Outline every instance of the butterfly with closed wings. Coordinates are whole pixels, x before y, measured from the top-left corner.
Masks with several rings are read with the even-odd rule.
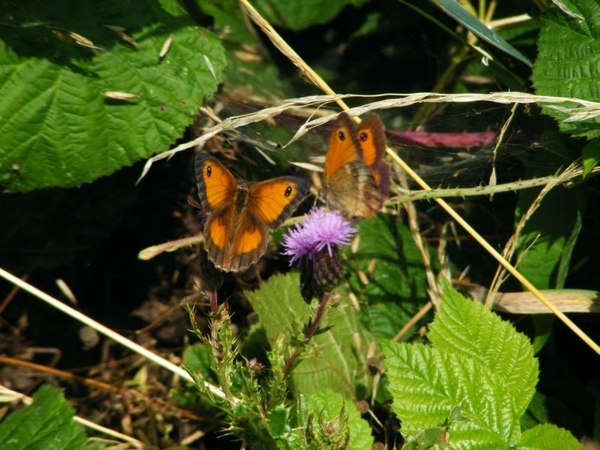
[[[371,218],[382,208],[383,204],[388,197],[390,185],[390,167],[383,159],[385,153],[386,143],[383,126],[379,117],[374,114],[368,114],[358,126],[346,113],[342,111],[335,122],[333,130],[331,134],[324,167],[323,186],[321,194],[327,205],[335,209],[342,210],[350,217],[358,217]]]

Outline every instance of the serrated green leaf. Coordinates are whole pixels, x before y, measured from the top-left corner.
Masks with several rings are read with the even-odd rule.
[[[533,349],[527,337],[515,330],[513,326],[502,320],[483,306],[466,299],[452,288],[448,282],[443,286],[444,298],[432,324],[428,336],[436,348],[469,357],[482,364],[497,377],[502,378],[512,396],[518,418],[524,413],[535,391],[538,373],[538,362],[533,356]]]
[[[248,298],[259,318],[262,325],[267,332],[267,336],[270,341],[276,341],[281,335],[290,336],[298,336],[311,316],[310,306],[305,303],[300,294],[299,287],[299,278],[297,274],[289,274],[285,275],[277,275],[272,277],[257,290],[247,293]]]
[[[208,31],[195,26],[189,18],[181,13],[177,16],[168,13],[155,3],[142,8],[108,0],[101,2],[83,1],[74,8],[69,0],[42,4],[20,4],[14,11],[11,22],[1,29],[0,60],[4,63],[0,75],[0,94],[3,98],[0,109],[2,141],[0,149],[0,184],[10,191],[26,191],[49,186],[69,187],[92,181],[169,147],[192,121],[199,104],[216,90],[225,64],[224,53],[219,40]],[[129,100],[110,99],[104,95],[109,91],[126,93],[138,96]],[[173,42],[167,54],[161,59],[159,53],[168,36],[173,36]],[[124,33],[136,43],[136,48],[105,24],[122,28]],[[88,39],[93,47],[78,45],[77,36]],[[174,8],[177,2],[164,2]]]
[[[21,410],[11,413],[0,424],[0,447],[7,450],[30,449],[76,450],[85,448],[86,437],[83,428],[73,420],[74,415],[73,408],[64,398],[60,390],[51,386],[45,385],[37,390],[33,397],[33,404]]]
[[[462,415],[469,420],[455,422],[449,426],[450,442],[451,449],[505,448],[515,443],[520,439],[518,417],[515,410],[511,393],[502,378],[494,374],[478,361],[460,353],[451,353],[444,350],[416,344],[412,345],[388,342],[383,345],[389,382],[388,388],[394,399],[392,408],[402,423],[402,429],[405,436],[419,433],[427,429],[435,428],[449,422],[449,417],[457,406],[461,407]]]
[[[530,448],[540,450],[551,450],[555,449],[568,450],[577,450],[582,448],[580,442],[568,431],[551,424],[542,424],[524,432],[520,444],[520,448]]]
[[[328,387],[343,394],[347,398],[365,398],[370,392],[372,380],[367,367],[366,355],[370,342],[374,339],[360,324],[348,298],[343,298],[335,305],[329,305],[320,327],[323,331],[314,336],[310,344],[309,355],[303,358],[291,373],[292,390],[297,394],[309,395],[321,388]],[[299,345],[303,338],[303,330],[308,323],[314,307],[306,304],[302,299],[299,290],[299,274],[272,277],[258,290],[247,294],[248,298],[267,333],[269,341],[273,342],[283,336],[288,346]]]
[[[575,97],[593,101],[600,101],[600,93],[597,88],[597,80],[600,75],[600,36],[597,31],[600,26],[600,4],[595,0],[576,0],[572,2],[564,2],[570,10],[584,18],[582,19],[573,19],[556,10],[544,17],[538,41],[538,54],[534,64],[532,77],[537,94],[568,97]],[[600,118],[588,117],[581,121],[571,122],[562,122],[570,116],[554,107],[542,106],[543,112],[558,120],[562,131],[569,132],[576,136],[584,136],[591,138],[600,135]]]
[[[342,448],[356,450],[369,449],[373,446],[374,440],[368,423],[362,419],[359,412],[353,403],[349,401],[339,394],[330,389],[321,389],[307,397],[308,413],[313,416],[309,420],[312,424],[313,434],[318,440],[319,448]],[[337,447],[327,447],[322,445],[332,445],[337,443]]]

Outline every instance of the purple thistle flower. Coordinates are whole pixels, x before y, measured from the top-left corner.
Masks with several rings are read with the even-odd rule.
[[[357,230],[353,227],[353,223],[345,219],[339,212],[327,210],[322,208],[313,208],[310,213],[305,219],[303,223],[298,224],[285,235],[283,245],[286,248],[283,254],[291,256],[290,265],[304,257],[311,259],[318,253],[327,247],[328,254],[332,257],[332,248],[349,244],[353,235]]]
[[[309,303],[314,297],[327,298],[323,296],[340,283],[342,275],[342,267],[338,251],[339,246],[349,244],[352,236],[357,230],[353,227],[353,223],[347,220],[338,212],[321,209],[313,209],[303,222],[290,231],[284,238],[285,255],[291,256],[290,265],[298,261],[300,268],[300,290],[304,299]]]

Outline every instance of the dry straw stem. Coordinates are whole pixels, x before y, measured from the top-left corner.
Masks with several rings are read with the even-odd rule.
[[[0,276],[8,281],[80,322],[92,328],[100,333],[160,366],[179,376],[190,383],[195,383],[195,381],[189,373],[180,367],[162,358],[136,343],[128,339],[70,307],[6,271],[0,267]],[[204,385],[207,390],[217,397],[228,401],[233,405],[238,403],[239,399],[232,397],[227,397],[223,391],[210,383],[204,382]]]
[[[527,210],[522,216],[516,226],[513,234],[506,244],[503,251],[503,257],[508,260],[512,259],[518,243],[518,238],[523,230],[528,220],[532,217],[534,213],[540,206],[544,197],[554,188],[582,174],[582,169],[573,164],[565,169],[562,173],[550,180],[541,190]],[[495,295],[499,289],[500,285],[507,279],[506,270],[500,267],[497,270],[488,295],[485,301],[486,306],[491,307],[493,303]],[[518,257],[517,264],[526,252],[526,250]]]
[[[390,109],[399,108],[421,103],[453,103],[491,102],[502,104],[531,104],[535,103],[551,105],[557,109],[578,117],[582,120],[593,115],[600,115],[600,103],[592,102],[574,98],[543,96],[517,92],[508,92],[484,94],[450,94],[426,93],[400,94],[389,93],[374,95],[338,94],[326,95],[317,95],[283,100],[280,104],[247,114],[229,117],[209,128],[199,137],[191,141],[181,144],[174,148],[160,153],[149,159],[146,163],[138,182],[148,173],[154,162],[170,158],[179,152],[195,147],[202,148],[209,139],[225,131],[238,128],[269,119],[290,110],[301,108],[321,108],[332,103],[354,98],[365,99],[382,99],[359,107],[347,109],[349,115],[356,116],[381,109]],[[307,122],[300,127],[290,143],[300,138],[309,131],[332,120],[337,116],[337,112]],[[575,104],[568,107],[562,107],[556,106],[565,103]],[[393,157],[393,151],[387,150]]]
[[[573,121],[600,115],[600,103],[578,99],[538,96],[515,92],[505,92],[488,94],[463,94],[451,95],[445,94],[423,93],[400,95],[388,95],[393,98],[383,100],[349,110],[350,115],[357,115],[373,110],[406,106],[405,102],[415,103],[420,102],[460,102],[489,101],[508,104],[517,103],[549,103],[553,105],[570,103],[562,109],[571,109],[571,103],[578,105],[569,120]],[[436,202],[457,222],[491,255],[528,290],[596,352],[600,355],[600,347],[591,339],[564,314],[553,305],[549,300],[482,237],[452,208],[443,199],[437,198]],[[244,7],[253,21],[263,29],[273,44],[297,66],[302,73],[325,92],[333,92],[315,71],[311,69],[258,13],[246,0],[240,0],[240,4]],[[387,152],[398,165],[426,191],[433,189],[394,152],[388,148]],[[329,95],[345,109],[345,104],[338,102],[350,96]],[[313,120],[314,125],[330,118]],[[299,137],[300,129],[295,138]]]

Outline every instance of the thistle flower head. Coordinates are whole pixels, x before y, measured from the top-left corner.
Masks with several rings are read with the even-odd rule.
[[[302,296],[309,302],[315,297],[321,297],[324,293],[329,291],[340,283],[342,275],[342,267],[338,252],[338,248],[342,245],[348,245],[353,235],[357,230],[353,227],[353,223],[348,221],[338,212],[321,209],[313,209],[303,222],[292,229],[285,235],[283,244],[285,248],[284,254],[291,257],[290,264],[299,261],[301,273],[300,279]]]
[[[284,238],[285,255],[291,256],[290,265],[304,257],[311,259],[318,253],[326,248],[329,255],[332,256],[333,248],[349,244],[353,235],[357,230],[353,227],[353,223],[345,219],[339,212],[326,210],[321,208],[314,208],[301,224],[296,225]]]

